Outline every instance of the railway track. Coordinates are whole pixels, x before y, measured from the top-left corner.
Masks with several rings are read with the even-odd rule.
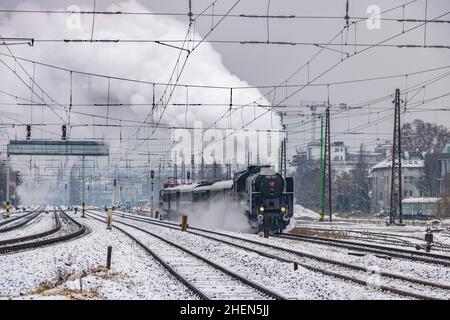
[[[268,299],[285,300],[286,298],[281,295],[230,270],[198,254],[193,252],[178,244],[149,231],[124,222],[117,222],[127,228],[131,228],[153,238],[145,244],[123,228],[115,226],[115,228],[127,235],[136,242],[149,253],[169,271],[173,275],[184,284],[192,291],[202,299]],[[87,215],[99,221],[104,222],[103,217],[90,211]]]
[[[42,213],[45,211],[38,208],[26,214],[0,222],[0,227],[6,225],[13,224],[11,225],[6,227],[0,228],[0,233],[4,233],[22,227],[36,218]]]
[[[331,276],[350,281],[367,286],[375,286],[380,289],[403,296],[419,299],[442,299],[442,297],[450,297],[450,286],[419,279],[412,278],[405,276],[381,271],[377,272],[364,267],[330,259],[315,255],[256,241],[214,231],[198,228],[189,227],[188,232],[211,240],[216,241],[250,251],[266,257],[272,258],[283,262],[294,263],[307,269]],[[174,223],[166,222],[140,217],[135,217],[123,214],[115,214],[120,217],[159,226],[173,229],[179,231],[179,226]],[[366,280],[368,276],[374,276],[379,278],[379,281],[388,285],[383,285],[371,283]],[[434,291],[434,295],[429,294],[430,289]],[[352,273],[351,277],[348,272]]]
[[[332,246],[337,247],[364,252],[410,260],[434,264],[443,265],[447,267],[450,266],[450,256],[428,253],[420,251],[415,251],[398,248],[382,246],[373,244],[359,243],[344,240],[324,238],[299,235],[289,234],[276,235],[276,237],[286,239],[302,241]]]
[[[409,239],[417,241],[418,240],[424,242],[424,239],[416,236],[406,235],[399,235],[388,233],[374,232],[354,230],[340,229],[335,229],[313,228],[303,227],[299,229],[308,230],[314,231],[315,230],[327,232],[333,231],[346,233],[345,234],[344,238],[376,243],[380,245],[382,244],[393,245],[408,248],[416,248],[417,244],[403,238]],[[440,243],[435,242],[433,248],[440,251],[446,252],[450,252],[450,246],[446,244]],[[317,235],[300,235],[303,236],[316,238],[330,239],[330,238]]]
[[[69,216],[62,210],[59,210],[60,216],[55,210],[55,227],[44,232],[18,238],[5,240],[0,243],[0,254],[6,254],[31,249],[35,249],[40,247],[49,245],[70,240],[82,235],[86,232],[86,227],[79,223]],[[61,235],[53,236],[58,233]]]

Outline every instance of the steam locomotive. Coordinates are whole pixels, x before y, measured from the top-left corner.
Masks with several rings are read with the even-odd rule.
[[[193,212],[201,206],[210,205],[220,200],[231,201],[239,206],[240,210],[246,215],[249,224],[254,231],[267,231],[273,234],[280,233],[287,227],[293,214],[293,199],[294,189],[293,178],[285,177],[274,171],[268,166],[250,166],[245,170],[234,174],[233,180],[229,180],[213,182],[208,181],[165,188],[160,191],[160,203],[162,209],[167,213],[176,212],[182,212],[186,213]]]

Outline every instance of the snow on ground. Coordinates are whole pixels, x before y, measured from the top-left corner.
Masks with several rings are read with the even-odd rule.
[[[365,253],[365,255],[360,257],[347,254],[352,251],[347,249],[302,241],[277,238],[264,239],[256,235],[246,234],[239,234],[238,236],[244,238],[271,244],[318,256],[353,264],[368,268],[412,277],[445,284],[450,285],[450,268],[438,265],[432,265],[420,262],[415,262],[408,260],[396,258],[389,260],[377,257],[373,254],[369,253]],[[219,231],[222,233],[236,235],[228,232]]]
[[[196,298],[151,257],[135,243],[117,230],[108,231],[102,223],[93,220],[76,217],[77,220],[87,225],[92,231],[87,235],[68,242],[27,251],[0,256],[0,297],[7,298],[22,298],[33,299],[51,296],[56,299],[62,296],[67,298],[116,299],[189,299]],[[112,257],[112,267],[109,272],[102,268],[105,264],[107,248],[109,244],[113,246]],[[80,274],[82,278],[81,283],[83,290],[80,294]]]
[[[356,232],[386,234],[388,237],[392,237],[416,244],[424,244],[424,240],[427,227],[425,226],[414,226],[410,225],[404,226],[390,226],[365,223],[358,223],[341,221],[329,223],[330,222],[322,222],[322,223],[303,220],[297,222],[297,227],[324,229],[338,231],[354,231]],[[434,242],[446,245],[450,245],[450,228],[440,226],[438,227],[431,227],[434,237]],[[441,254],[447,254],[444,252],[438,252]]]
[[[124,221],[148,230],[177,243],[192,251],[196,252],[229,269],[247,278],[290,298],[299,299],[401,299],[401,297],[372,288],[366,287],[308,270],[301,267],[296,271],[292,270],[294,265],[258,255],[255,253],[203,238],[195,235],[131,220],[123,219],[114,215],[115,221]],[[366,276],[369,280],[370,273]]]
[[[393,258],[390,260],[380,258],[371,253],[367,253],[361,257],[348,254],[349,250],[347,249],[303,241],[284,239],[271,237],[270,239],[265,239],[253,234],[239,233],[220,230],[215,230],[222,233],[240,237],[242,238],[280,246],[306,253],[312,254],[318,256],[340,261],[358,265],[373,270],[377,270],[395,273],[401,275],[407,275],[416,278],[450,285],[450,268],[437,265],[432,265],[420,262],[415,262],[403,259]]]
[[[295,204],[294,206],[294,210],[293,217],[297,219],[303,218],[314,219],[319,219],[319,213],[313,211],[302,206],[298,204]]]
[[[53,213],[43,213],[36,218],[31,221],[24,226],[20,228],[11,230],[10,232],[0,233],[0,241],[16,238],[23,237],[47,231],[55,227],[55,219]]]
[[[90,233],[77,239],[64,243],[28,251],[0,256],[0,298],[29,299],[195,299],[194,295],[172,276],[140,247],[134,242],[115,228],[111,231],[106,230],[105,225],[91,218],[83,219],[69,212],[72,217],[86,225],[90,229]],[[190,250],[200,254],[247,278],[290,298],[299,299],[402,299],[402,297],[308,270],[301,267],[295,272],[291,264],[285,263],[234,247],[188,233],[129,220],[123,220],[128,223],[137,225],[174,241]],[[442,283],[450,284],[450,272],[447,268],[393,258],[389,260],[381,259],[371,254],[367,254],[363,257],[348,255],[348,250],[316,244],[276,238],[265,239],[255,235],[221,231],[232,235],[272,244],[337,260],[367,267],[372,270],[386,271]],[[31,232],[32,228],[44,230],[44,220],[53,221],[53,214],[43,213],[40,219],[16,232]],[[109,271],[104,268],[107,245],[113,245],[112,267]],[[296,207],[296,212],[304,212],[300,215],[318,218],[317,214],[307,209]],[[153,238],[127,227],[140,240],[147,242]],[[409,230],[410,234],[424,230],[419,228],[396,227],[399,233]],[[333,227],[341,227],[357,229],[357,224],[336,223]],[[309,225],[322,227],[325,225],[312,223]],[[367,277],[369,282],[372,275],[368,270]],[[115,223],[123,219],[114,216]],[[397,232],[396,228],[388,231]]]

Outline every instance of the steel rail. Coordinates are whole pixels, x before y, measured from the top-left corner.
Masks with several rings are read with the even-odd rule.
[[[45,211],[43,210],[39,211],[33,212],[33,214],[24,216],[21,218],[27,218],[22,221],[22,222],[3,228],[0,229],[0,233],[3,233],[11,231],[19,228],[27,224],[35,219]]]
[[[29,249],[34,249],[56,243],[63,242],[70,240],[84,234],[86,231],[86,227],[69,216],[62,210],[60,208],[60,212],[74,224],[78,227],[78,230],[74,232],[60,236],[47,239],[16,244],[0,247],[0,254],[4,254],[16,252]]]
[[[34,213],[40,209],[40,207],[39,207],[26,214],[16,217],[5,220],[1,222],[0,221],[0,226],[2,226],[18,220],[33,214]]]
[[[413,251],[399,248],[388,247],[379,245],[358,243],[343,240],[323,238],[321,237],[314,237],[290,234],[276,235],[275,237],[308,242],[329,245],[354,250],[379,254],[416,261],[442,265],[446,266],[450,266],[450,256],[429,253],[417,251]]]
[[[274,259],[288,263],[295,263],[307,269],[317,272],[357,283],[366,286],[371,286],[368,282],[360,279],[334,272],[282,257],[249,247],[195,232],[187,230],[187,232],[196,235],[230,245]],[[193,227],[188,228],[202,232],[209,233],[229,238],[262,246],[267,247],[288,253],[335,265],[359,271],[368,272],[366,268],[334,260],[281,247],[256,241],[205,229]],[[441,289],[450,290],[450,286],[442,284],[434,283],[424,280],[412,278],[380,271],[378,274],[385,277],[398,280],[426,286],[435,287]],[[423,300],[436,300],[436,298],[399,289],[388,286],[381,285],[377,286],[382,290],[391,292],[397,294]],[[128,219],[139,221],[172,229],[179,230],[175,223],[159,221],[153,221],[148,219],[122,215]]]
[[[150,235],[190,255],[197,259],[202,261],[216,269],[226,274],[232,278],[262,293],[270,298],[277,300],[286,300],[287,298],[277,293],[238,274],[198,254],[193,252],[188,249],[173,242],[149,231],[127,223],[119,221],[115,222],[122,224],[140,231]],[[90,213],[99,216],[92,212]]]
[[[140,246],[158,262],[171,274],[178,280],[182,283],[190,290],[195,294],[199,296],[203,300],[209,300],[209,298],[202,292],[180,274],[163,260],[154,252],[135,237],[129,233],[118,226],[114,226],[115,229],[117,229],[126,235],[134,241]],[[106,222],[102,220],[88,214],[87,215],[92,217],[92,218],[101,222]]]
[[[0,246],[4,246],[8,244],[14,243],[18,243],[36,239],[44,237],[52,234],[58,232],[61,228],[61,224],[58,216],[56,212],[55,212],[54,216],[55,220],[55,227],[49,230],[43,232],[30,235],[17,238],[8,239],[6,240],[0,241]]]

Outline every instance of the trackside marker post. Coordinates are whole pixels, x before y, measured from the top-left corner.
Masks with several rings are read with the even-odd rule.
[[[181,227],[181,231],[186,231],[188,226],[187,222],[188,220],[188,216],[186,215],[182,215]]]
[[[112,251],[112,247],[110,244],[107,249],[107,255],[106,268],[109,270],[111,267],[111,261]]]
[[[107,228],[105,229],[111,230],[112,228],[112,208],[109,208],[107,212],[107,218],[106,216],[107,222]]]
[[[6,212],[5,217],[8,217],[6,218],[10,217],[10,209],[11,207],[9,201],[7,201],[6,204]]]

